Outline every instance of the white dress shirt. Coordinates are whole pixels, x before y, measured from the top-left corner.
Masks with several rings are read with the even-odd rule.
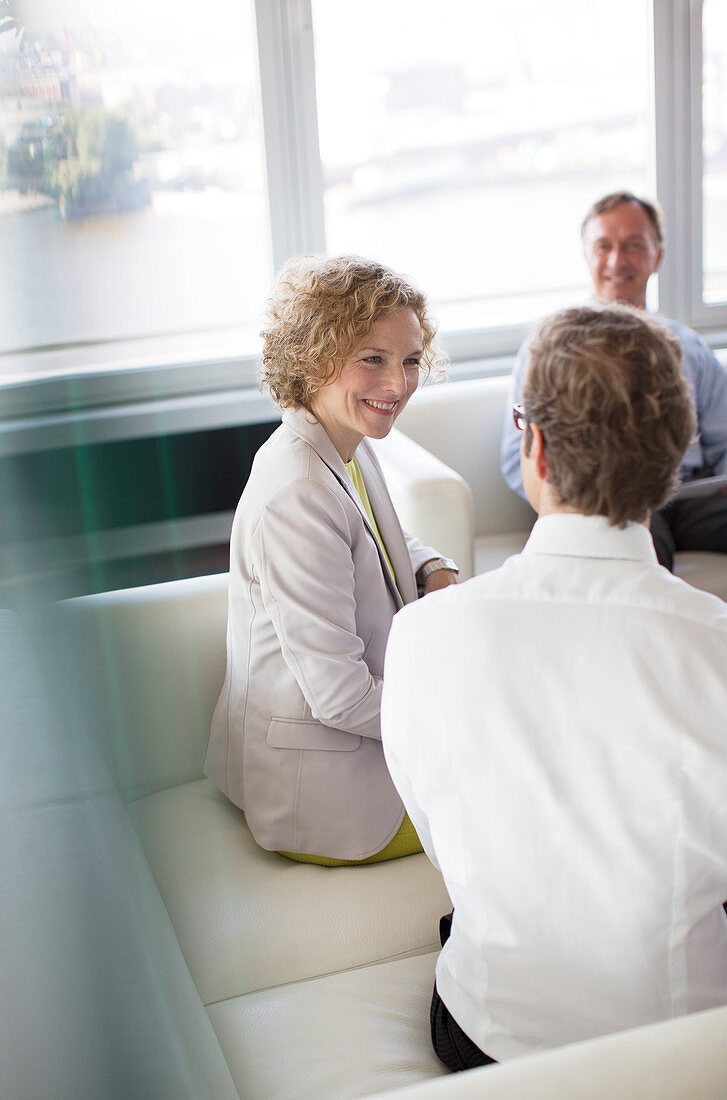
[[[617,530],[601,518],[558,514],[539,519],[523,552],[496,570],[403,609],[394,620],[386,656],[382,727],[385,755],[393,778],[430,859],[441,868],[454,906],[453,932],[436,965],[438,991],[455,1019],[482,1051],[499,1060],[727,1003],[727,918],[721,904],[727,897],[727,604],[684,583],[658,565],[647,528],[636,523]]]

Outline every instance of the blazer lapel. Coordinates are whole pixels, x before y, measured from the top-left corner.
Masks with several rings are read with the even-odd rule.
[[[398,608],[417,598],[416,587],[407,545],[387,491],[382,473],[375,457],[365,439],[357,449],[356,454],[380,534],[391,560],[396,576],[395,581],[359,496],[353,485],[343,462],[328,435],[311,413],[304,409],[285,410],[282,417],[284,423],[309,444],[332,472],[343,489],[356,505],[369,535],[374,541],[386,582]]]
[[[381,537],[385,545],[395,573],[397,593],[403,603],[409,603],[417,599],[416,584],[408,548],[402,529],[390,498],[383,474],[376,458],[367,440],[363,440],[357,449],[356,455],[366,486],[371,505]],[[394,582],[383,555],[382,560],[387,576]]]

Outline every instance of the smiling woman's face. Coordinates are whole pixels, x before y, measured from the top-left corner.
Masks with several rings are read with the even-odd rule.
[[[334,379],[315,393],[311,401],[311,410],[330,438],[344,462],[350,461],[356,448],[364,436],[381,439],[386,436],[418,384],[423,340],[419,321],[412,310],[403,309],[375,323],[366,338],[349,359],[345,360]]]

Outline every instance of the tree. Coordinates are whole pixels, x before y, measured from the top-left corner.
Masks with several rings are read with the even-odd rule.
[[[48,193],[58,200],[60,210],[64,218],[78,208],[90,212],[105,205],[113,204],[120,191],[132,182],[132,171],[138,155],[137,143],[133,129],[122,115],[109,112],[102,108],[67,110],[48,135],[46,153]]]

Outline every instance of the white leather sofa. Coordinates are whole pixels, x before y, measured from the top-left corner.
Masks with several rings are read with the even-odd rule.
[[[485,1100],[576,1100],[606,1098],[716,1100],[727,1095],[727,1008],[668,1022],[465,1074],[447,1075],[428,1043],[428,1010],[437,951],[438,920],[449,904],[441,879],[423,855],[367,867],[330,869],[298,864],[255,847],[240,813],[202,776],[201,763],[209,721],[224,672],[227,577],[220,575],[77,599],[60,606],[56,630],[61,675],[73,685],[73,710],[89,731],[98,763],[91,770],[74,737],[70,752],[54,752],[65,761],[56,803],[79,818],[79,834],[86,837],[66,884],[61,844],[34,796],[21,810],[22,829],[34,822],[33,842],[23,860],[25,890],[35,860],[56,870],[50,895],[45,879],[39,897],[51,900],[45,919],[56,941],[57,894],[61,901],[62,957],[54,969],[81,966],[89,986],[79,1021],[93,1027],[71,1059],[73,1088],[58,1085],[58,1048],[72,1042],[67,999],[60,1007],[41,1085],[15,1047],[7,1052],[19,1085],[12,1097],[116,1096],[334,1100],[377,1095],[415,1100],[481,1097]],[[15,710],[19,773],[28,773],[22,708]],[[34,999],[27,994],[24,1016],[13,1001],[6,1024],[21,1036]],[[134,1089],[106,1085],[99,1059],[122,1082],[132,1073]],[[35,978],[39,993],[53,989],[43,955]],[[49,1030],[47,1020],[31,1032],[36,1060]],[[64,945],[91,937],[90,959],[77,944],[69,957]],[[23,939],[23,903],[19,900],[14,939]],[[37,932],[33,930],[27,967],[35,966]],[[44,997],[44,1010],[52,1012],[53,998]],[[87,1048],[97,1053],[87,1066]]]
[[[503,417],[510,398],[510,377],[496,377],[426,385],[412,398],[387,439],[376,444],[402,524],[457,561],[465,578],[500,566],[507,557],[521,550],[536,516],[528,504],[509,489],[500,475],[499,454]],[[675,558],[675,572],[689,583],[712,592],[727,600],[727,555],[702,552],[678,552]]]

